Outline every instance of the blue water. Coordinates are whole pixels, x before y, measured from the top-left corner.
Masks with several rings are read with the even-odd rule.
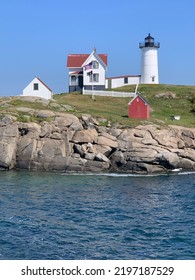
[[[108,175],[73,175],[12,171],[7,172],[0,172],[0,259],[114,259],[195,259],[195,174],[179,174],[155,176],[132,176]]]

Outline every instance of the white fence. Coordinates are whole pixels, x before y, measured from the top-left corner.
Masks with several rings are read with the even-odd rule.
[[[84,96],[85,95],[100,96],[119,97],[135,97],[136,93],[134,92],[122,92],[110,91],[90,90],[86,90],[84,88],[82,92]]]

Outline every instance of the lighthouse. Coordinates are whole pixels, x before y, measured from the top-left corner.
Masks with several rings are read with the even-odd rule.
[[[158,69],[158,48],[160,48],[160,43],[155,42],[153,37],[149,34],[145,39],[144,43],[140,43],[139,46],[142,52],[141,65],[141,84],[158,84],[159,82]]]

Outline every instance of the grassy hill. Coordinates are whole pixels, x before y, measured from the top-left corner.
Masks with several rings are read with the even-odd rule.
[[[34,101],[15,96],[15,97],[0,98],[0,119],[6,114],[14,115],[18,121],[43,121],[45,118],[39,118],[36,114],[37,111],[42,110],[48,110],[56,112],[67,112],[67,110],[77,116],[84,114],[88,114],[105,119],[114,123],[119,123],[124,126],[134,126],[140,124],[153,123],[165,125],[172,124],[189,127],[195,127],[195,86],[184,86],[162,85],[139,85],[138,91],[149,103],[152,109],[150,120],[129,119],[127,116],[128,112],[128,102],[132,99],[130,98],[102,97],[96,96],[95,101],[89,96],[84,96],[79,93],[72,93],[68,94],[66,93],[54,95],[54,100],[50,101]],[[116,89],[116,91],[123,91],[130,92],[134,91],[135,86],[127,86]],[[180,121],[171,120],[171,116],[175,115],[180,115]],[[29,111],[25,108],[32,108]],[[46,120],[50,120],[53,118],[48,118]]]
[[[75,114],[79,116],[80,114],[85,113],[93,115],[93,116],[105,118],[115,123],[120,123],[125,126],[133,126],[142,123],[146,123],[150,122],[160,124],[174,124],[189,127],[195,126],[195,86],[183,86],[163,85],[139,85],[138,91],[149,103],[152,109],[150,120],[144,120],[130,119],[127,117],[128,111],[128,102],[132,99],[130,98],[102,97],[96,96],[94,102],[90,96],[84,96],[78,93],[64,94],[55,95],[55,99],[58,103],[71,105],[76,108]],[[135,86],[124,86],[115,90],[120,91],[130,92],[134,91]],[[180,121],[173,121],[170,117],[175,115],[180,115]]]

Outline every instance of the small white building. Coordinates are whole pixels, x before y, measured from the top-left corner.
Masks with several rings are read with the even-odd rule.
[[[69,92],[80,91],[84,88],[86,90],[104,90],[105,88],[105,75],[107,68],[107,55],[105,54],[98,54],[97,55],[96,50],[95,48],[91,54],[69,54],[67,60],[67,67],[69,71]]]
[[[141,75],[127,75],[123,76],[113,77],[106,78],[106,87],[107,89],[116,88],[128,85],[135,85],[140,84]]]
[[[36,77],[24,88],[23,92],[23,96],[28,96],[39,97],[47,99],[51,99],[53,95],[53,93],[52,91],[40,78]]]

